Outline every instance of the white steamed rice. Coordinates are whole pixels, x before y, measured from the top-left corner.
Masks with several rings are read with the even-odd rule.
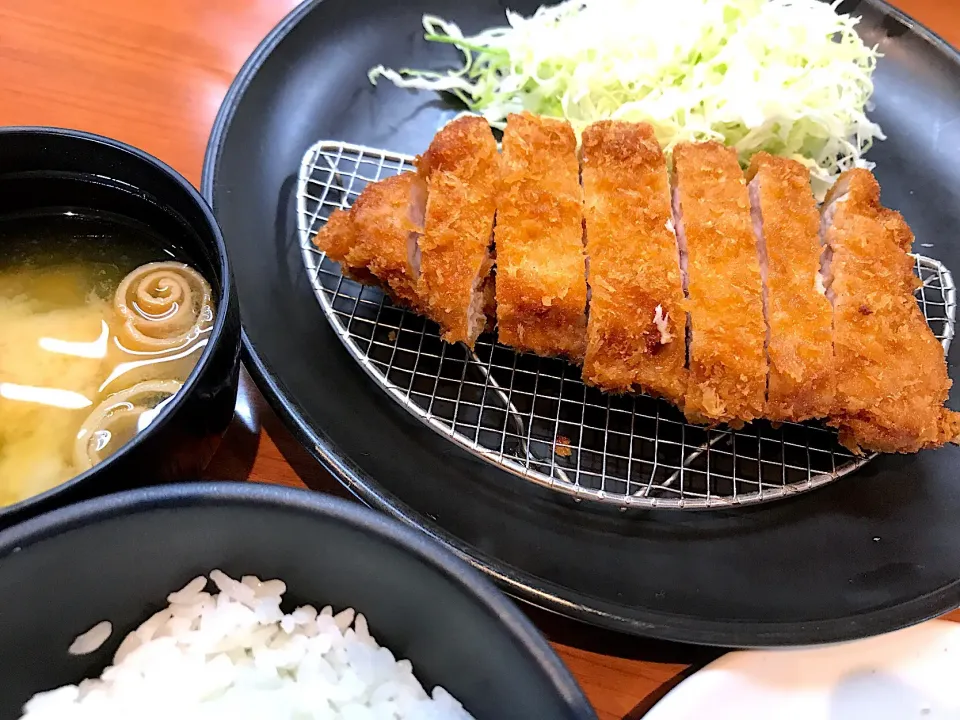
[[[125,638],[100,678],[37,694],[25,705],[23,720],[120,720],[161,718],[175,720],[472,720],[459,702],[439,686],[429,696],[414,676],[411,662],[398,659],[370,635],[365,617],[348,608],[335,614],[328,605],[319,612],[308,604],[286,615],[279,606],[286,587],[281,580],[262,581],[249,575],[238,582],[216,569],[209,575],[219,592],[207,592],[207,579],[200,576],[166,598],[170,604]],[[105,642],[110,629],[105,621],[78,638],[71,647],[72,652],[92,652]]]

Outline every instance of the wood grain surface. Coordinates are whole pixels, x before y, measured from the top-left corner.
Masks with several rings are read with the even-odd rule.
[[[216,112],[236,72],[263,36],[297,3],[289,0],[0,0],[0,125],[51,125],[93,131],[131,143],[161,158],[198,185],[206,141]],[[719,655],[719,651],[630,638],[589,628],[536,609],[525,608],[551,641],[584,688],[602,720],[636,719],[688,674]],[[207,476],[294,485],[309,484],[343,496],[344,491],[294,440],[245,375],[236,417]],[[960,13],[952,0],[899,0],[896,5],[955,45],[960,45]]]

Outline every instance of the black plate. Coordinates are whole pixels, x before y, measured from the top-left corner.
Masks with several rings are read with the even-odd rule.
[[[492,575],[511,593],[538,605],[616,630],[688,642],[743,646],[835,641],[883,632],[937,615],[960,604],[960,447],[880,459],[854,475],[806,496],[748,509],[717,512],[619,511],[576,503],[495,468],[439,436],[399,407],[365,375],[336,338],[314,297],[301,263],[295,216],[295,178],[303,152],[318,139],[336,139],[413,154],[424,149],[438,127],[456,111],[432,93],[402,91],[385,83],[371,88],[365,74],[373,64],[443,68],[456,59],[456,51],[423,42],[420,15],[429,10],[457,20],[467,33],[503,21],[503,6],[494,0],[452,3],[329,0],[304,3],[268,36],[237,77],[212,130],[201,186],[222,226],[239,288],[247,364],[272,404],[314,455],[363,500],[430,532]],[[884,4],[848,3],[862,17],[861,32],[886,54],[876,74],[876,118],[890,137],[872,151],[887,204],[904,212],[927,253],[960,272],[960,59],[945,43]],[[512,9],[531,13],[536,2],[510,2]]]

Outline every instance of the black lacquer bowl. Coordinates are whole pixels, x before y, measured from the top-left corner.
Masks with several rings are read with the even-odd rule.
[[[82,132],[50,128],[0,128],[0,217],[13,214],[58,212],[65,208],[119,216],[145,226],[171,244],[211,283],[217,310],[214,326],[202,357],[182,388],[145,430],[110,457],[93,468],[48,491],[0,510],[0,527],[68,502],[133,486],[197,477],[210,459],[233,414],[238,385],[240,330],[238,305],[223,240],[214,217],[197,191],[178,173],[152,156],[123,143]]]
[[[367,616],[372,634],[398,656],[412,660],[418,679],[428,690],[439,683],[459,699],[478,720],[575,720],[596,718],[578,686],[539,632],[489,581],[424,535],[356,504],[295,489],[240,483],[207,483],[174,485],[130,491],[54,511],[0,533],[0,666],[3,670],[0,717],[16,718],[23,703],[37,692],[99,676],[124,636],[162,607],[168,593],[217,567],[235,578],[247,574],[286,581],[288,602],[355,608]],[[103,620],[110,620],[114,630],[106,644],[89,656],[71,656],[66,651],[75,636]]]
[[[437,94],[368,83],[367,72],[374,65],[442,70],[460,62],[456,49],[423,41],[422,13],[434,13],[456,22],[467,35],[504,22],[504,7],[528,15],[544,0],[441,2],[430,0],[315,0],[302,4],[265,39],[233,83],[210,138],[202,186],[225,235],[240,290],[246,364],[267,397],[304,445],[351,490],[369,503],[426,530],[485,570],[512,594],[555,611],[619,631],[703,644],[747,646],[830,642],[886,632],[939,614],[960,604],[960,447],[880,458],[825,487],[800,496],[748,508],[701,511],[618,509],[550,492],[478,457],[415,418],[372,380],[342,344],[315,297],[302,257],[297,229],[298,168],[305,151],[320,140],[340,141],[412,155],[424,150],[440,125],[461,110]],[[847,0],[839,8],[862,17],[857,31],[883,53],[876,72],[873,116],[888,135],[870,151],[886,204],[902,212],[917,236],[917,251],[960,273],[960,55],[934,35],[880,0]],[[951,377],[960,382],[956,341],[948,358]]]

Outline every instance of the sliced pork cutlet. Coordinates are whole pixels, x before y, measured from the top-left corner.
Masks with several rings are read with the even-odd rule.
[[[368,271],[366,259],[362,257],[361,244],[353,218],[349,211],[337,208],[333,211],[326,222],[313,238],[314,245],[324,252],[327,257],[340,265],[343,276],[366,284],[378,285],[379,281]]]
[[[677,244],[671,217],[669,182],[665,160],[651,125],[616,121],[601,121],[586,128],[582,135],[582,173],[590,300],[583,377],[586,382],[609,392],[646,391],[682,406],[686,390],[685,351],[685,310]]]
[[[762,284],[755,237],[752,228],[748,191],[735,151],[715,142],[694,144],[680,144],[674,150],[674,222],[687,277],[688,308],[690,316],[689,381],[684,410],[690,421],[708,423],[725,422],[735,426],[764,416],[767,364],[764,346],[766,334],[762,300]]]
[[[920,283],[913,270],[914,261],[908,254],[914,237],[900,214],[880,206],[880,188],[870,171],[858,169],[844,173],[829,193],[822,209],[821,232],[828,246],[827,287],[834,306],[834,348],[837,371],[836,408],[828,423],[839,428],[841,442],[850,449],[886,452],[914,452],[957,440],[960,429],[960,415],[943,408],[951,385],[941,345],[928,326],[913,293]]]
[[[419,241],[420,267],[418,293],[425,303],[425,313],[440,325],[443,339],[450,343],[463,342],[471,349],[486,324],[484,286],[492,266],[491,249],[493,227],[500,181],[500,157],[490,127],[484,119],[470,116],[452,121],[437,133],[428,149],[417,161],[418,173],[426,182],[427,192],[424,232]]]
[[[763,283],[763,303],[767,327],[768,384],[765,417],[773,421],[797,421],[826,417],[832,411],[835,391],[835,376],[833,371],[832,308],[820,275],[821,246],[819,236],[819,213],[810,185],[808,168],[793,160],[761,153],[754,156],[747,175],[753,222]]]
[[[314,238],[314,243],[332,259],[340,264],[344,275],[364,283],[380,285],[396,300],[417,310],[421,309],[417,288],[418,258],[417,241],[422,232],[425,201],[425,185],[417,173],[407,172],[368,185],[353,204],[349,211],[335,210]]]
[[[546,356],[562,355],[580,363],[583,359],[586,329],[586,288],[581,195],[576,137],[569,123],[524,113],[509,115],[502,142],[502,189],[497,208],[495,243],[497,257],[496,280],[497,324],[499,341],[516,349]]]

